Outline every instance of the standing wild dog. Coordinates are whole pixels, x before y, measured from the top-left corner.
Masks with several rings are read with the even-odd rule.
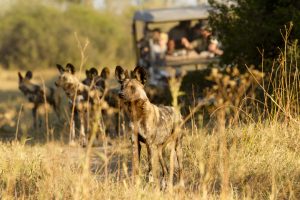
[[[88,70],[86,70],[86,78],[81,82],[86,85],[87,85],[92,88],[94,87],[101,90],[103,92],[104,96],[104,101],[101,108],[102,118],[104,124],[105,130],[105,132],[109,134],[110,137],[116,137],[121,130],[120,129],[119,108],[119,104],[118,91],[114,88],[110,88],[108,83],[108,79],[110,72],[108,68],[106,67],[101,71],[100,75],[98,75],[98,71],[97,69],[92,67]]]
[[[58,64],[57,63],[57,67],[60,73],[58,79],[55,83],[57,87],[62,87],[70,101],[71,108],[72,112],[74,107],[74,113],[79,115],[80,125],[80,142],[82,146],[86,146],[87,141],[86,140],[86,128],[88,123],[87,119],[88,119],[87,115],[88,111],[95,112],[94,108],[100,107],[101,99],[105,89],[95,86],[88,86],[79,81],[75,74],[75,68],[72,64],[68,63],[65,68]],[[71,122],[71,136],[70,140],[74,142],[75,136],[75,122],[74,117]],[[97,115],[97,112],[92,114]]]
[[[148,98],[144,89],[145,82],[147,81],[147,74],[143,67],[136,67],[132,73],[133,78],[129,78],[128,71],[117,65],[115,72],[115,76],[121,85],[119,96],[123,102],[126,111],[131,121],[130,125],[131,131],[138,132],[138,140],[143,141],[146,145],[148,153],[149,176],[151,172],[156,182],[158,178],[157,164],[159,159],[163,174],[163,179],[164,181],[167,174],[167,167],[163,157],[163,153],[165,146],[169,143],[173,143],[174,149],[179,166],[179,181],[182,186],[184,185],[182,167],[182,132],[178,129],[182,120],[180,113],[175,111],[174,107],[164,106],[157,106],[151,103]],[[138,154],[140,154],[140,146],[138,149]]]
[[[51,105],[56,113],[56,114],[59,118],[59,112],[60,98],[58,94],[57,96],[55,89],[51,87],[50,88],[46,88],[45,92],[42,87],[33,83],[32,84],[31,78],[32,80],[32,73],[31,71],[27,71],[24,77],[22,75],[19,71],[18,73],[19,81],[19,88],[22,93],[27,97],[28,101],[34,104],[33,108],[32,109],[33,120],[33,124],[36,129],[37,125],[37,111],[40,106],[41,105],[45,103],[45,101]]]

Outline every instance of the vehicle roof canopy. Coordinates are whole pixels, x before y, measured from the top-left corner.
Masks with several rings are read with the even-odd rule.
[[[208,18],[209,14],[209,10],[213,10],[211,9],[213,8],[208,5],[203,5],[199,6],[190,7],[176,8],[166,8],[162,9],[142,10],[136,11],[133,18],[133,21],[142,21],[147,23],[156,22],[164,22],[179,21],[190,20],[203,19]]]

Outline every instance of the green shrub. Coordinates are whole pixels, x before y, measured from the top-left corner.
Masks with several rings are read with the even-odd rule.
[[[299,1],[281,0],[253,0],[249,1],[239,0],[233,0],[236,6],[225,6],[214,0],[210,0],[212,5],[219,10],[211,16],[211,21],[215,30],[218,30],[220,39],[223,45],[224,55],[222,58],[223,62],[227,64],[237,63],[243,68],[245,63],[257,66],[261,63],[262,56],[259,51],[263,52],[265,58],[270,63],[267,67],[271,68],[272,59],[276,59],[279,53],[279,48],[284,49],[284,40],[279,30],[281,30],[284,35],[284,26],[289,24],[292,21],[295,25],[290,36],[290,41],[300,38],[300,29],[299,25],[300,21],[300,6]]]
[[[77,66],[80,62],[80,52],[75,35],[76,32],[81,43],[89,39],[89,44],[86,52],[87,58],[87,65],[98,66],[117,64],[112,62],[116,60],[126,64],[131,63],[131,51],[128,51],[128,40],[130,40],[130,25],[126,26],[127,22],[119,16],[114,16],[111,14],[97,11],[89,7],[70,4],[67,8],[55,7],[38,3],[33,5],[22,3],[12,7],[6,14],[1,17],[0,30],[0,65],[6,68],[20,68],[25,69],[54,66],[57,63],[73,62]]]

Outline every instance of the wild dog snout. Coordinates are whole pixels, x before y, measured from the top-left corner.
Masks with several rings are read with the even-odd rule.
[[[123,92],[119,92],[119,94],[118,92],[119,98],[124,99],[125,96]]]

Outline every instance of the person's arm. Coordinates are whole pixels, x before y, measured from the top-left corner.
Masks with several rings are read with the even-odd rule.
[[[223,53],[223,50],[219,49],[218,45],[218,41],[215,39],[211,39],[208,46],[208,50],[213,53],[217,55],[223,55],[224,51]]]
[[[188,39],[184,37],[182,38],[181,39],[182,46],[183,45],[186,49],[190,50],[194,49],[194,45],[193,47],[192,43],[190,43]]]

